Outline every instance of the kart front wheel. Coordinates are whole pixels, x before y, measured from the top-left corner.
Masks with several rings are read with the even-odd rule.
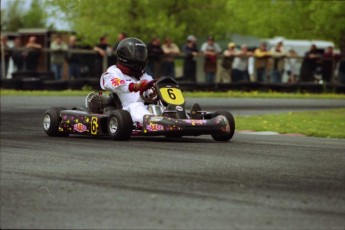
[[[111,139],[113,140],[122,141],[128,141],[132,133],[133,127],[133,122],[131,116],[128,111],[124,110],[115,110],[115,111],[111,113],[108,119],[108,133]]]
[[[59,107],[51,107],[44,113],[43,124],[43,126],[44,130],[48,136],[57,137],[65,137],[69,136],[69,133],[65,132],[59,131],[59,126],[61,122],[60,111],[65,110],[65,108]]]
[[[212,138],[217,141],[228,141],[233,137],[235,130],[235,121],[233,116],[230,112],[226,111],[216,111],[212,116],[212,118],[221,115],[225,116],[228,121],[229,125],[230,131],[219,132],[211,134]]]

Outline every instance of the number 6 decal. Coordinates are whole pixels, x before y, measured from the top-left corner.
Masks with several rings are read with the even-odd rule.
[[[97,117],[92,117],[91,122],[91,134],[93,135],[97,135],[98,124],[98,120]]]
[[[180,89],[176,88],[160,88],[160,93],[162,97],[162,98],[166,103],[174,105],[180,105],[184,104],[184,98],[182,93]]]
[[[168,89],[167,91],[169,96],[172,100],[176,100],[176,96],[173,92],[175,91],[172,89]]]

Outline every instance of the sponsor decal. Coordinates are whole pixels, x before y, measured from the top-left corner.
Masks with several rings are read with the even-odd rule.
[[[146,126],[146,129],[150,131],[159,131],[164,130],[164,127],[162,125],[156,124],[150,124]]]
[[[81,132],[85,132],[87,129],[87,128],[84,124],[80,123],[76,123],[78,124],[74,124],[73,129],[74,127],[74,130],[81,133]]]
[[[164,118],[162,117],[153,117],[149,120],[153,122],[158,122],[162,120]]]
[[[114,78],[112,79],[111,80],[111,84],[116,87],[121,85],[125,84],[126,81],[122,79],[118,78]]]
[[[197,125],[203,125],[207,123],[207,120],[185,120],[185,122],[190,124],[194,126]]]
[[[141,43],[135,43],[135,46],[139,46],[144,47],[147,46]]]
[[[179,111],[183,111],[183,108],[180,106],[176,106],[176,110]]]

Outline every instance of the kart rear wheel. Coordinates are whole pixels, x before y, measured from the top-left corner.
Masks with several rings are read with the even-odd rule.
[[[43,124],[43,126],[44,130],[48,136],[57,137],[65,137],[69,136],[69,133],[59,131],[59,126],[61,122],[60,111],[65,110],[65,108],[61,107],[51,107],[44,113]]]
[[[132,133],[133,127],[133,122],[131,116],[128,111],[124,110],[115,110],[115,111],[111,113],[108,119],[108,127],[107,125],[109,135],[112,140],[123,141],[128,141]]]
[[[211,134],[212,138],[217,141],[228,141],[233,137],[235,130],[235,123],[233,115],[230,112],[226,111],[216,111],[212,116],[213,119],[215,117],[221,115],[225,116],[229,123],[230,128],[230,132],[220,132]]]

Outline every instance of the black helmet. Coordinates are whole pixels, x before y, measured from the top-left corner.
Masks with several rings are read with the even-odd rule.
[[[119,43],[116,53],[117,53],[117,59],[118,63],[134,71],[138,71],[142,72],[147,64],[148,54],[146,46],[144,42],[136,38],[126,38]]]

